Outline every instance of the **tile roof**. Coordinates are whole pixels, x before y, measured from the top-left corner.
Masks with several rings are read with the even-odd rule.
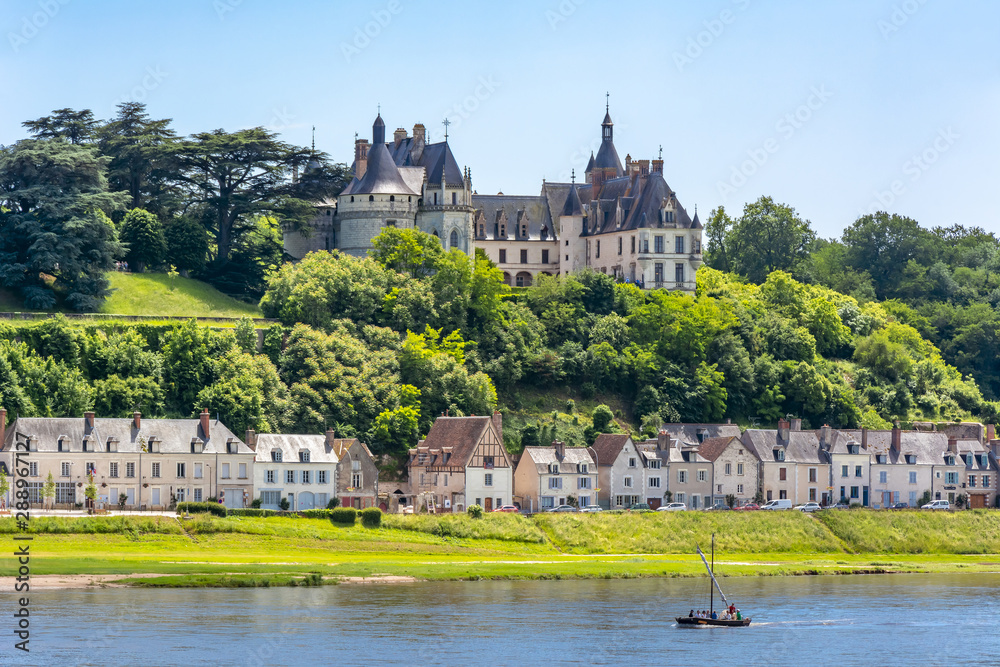
[[[491,417],[482,416],[472,417],[440,417],[436,419],[426,438],[418,446],[418,450],[441,450],[451,447],[450,456],[445,462],[442,452],[431,457],[425,465],[446,465],[463,466],[467,465],[484,432],[492,422]]]
[[[699,455],[709,461],[716,461],[734,440],[739,441],[738,437],[732,436],[727,437],[711,438],[705,439],[698,448]]]
[[[630,440],[630,436],[626,434],[599,434],[591,448],[596,453],[598,465],[604,466],[608,466],[612,465],[625,446]]]

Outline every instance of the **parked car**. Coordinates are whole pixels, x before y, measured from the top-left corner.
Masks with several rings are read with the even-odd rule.
[[[764,504],[761,508],[761,510],[788,510],[792,509],[792,504],[790,499],[774,499]]]
[[[833,509],[845,510],[849,509],[849,505],[847,503],[839,502],[838,503],[830,507]]]
[[[549,512],[578,512],[581,510],[571,505],[565,504],[563,505],[557,506],[547,510]]]
[[[706,511],[727,511],[731,509],[727,504],[723,503],[718,503],[710,507],[706,508]]]
[[[503,505],[493,510],[493,512],[512,513],[518,513],[519,509],[513,505]]]
[[[945,500],[934,500],[922,506],[921,505],[921,509],[938,510],[950,510],[950,505],[949,501]]]
[[[635,503],[626,508],[629,511],[649,511],[652,509],[648,503]]]
[[[601,512],[604,510],[600,506],[596,505],[588,505],[580,508],[580,512],[585,513],[594,513]]]
[[[902,502],[898,502],[891,505],[885,509],[899,510],[904,509],[908,509],[909,507],[908,503]]]
[[[808,502],[793,508],[803,512],[813,512],[821,510],[822,508],[818,503],[814,502]]]
[[[761,509],[759,505],[755,503],[749,503],[739,506],[732,509],[739,511],[753,511]]]
[[[684,511],[688,509],[685,503],[676,502],[672,502],[660,507],[657,511],[661,512],[668,511]]]

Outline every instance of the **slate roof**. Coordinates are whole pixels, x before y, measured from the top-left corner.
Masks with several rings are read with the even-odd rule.
[[[523,449],[522,460],[527,457],[534,463],[539,474],[548,474],[549,464],[558,463],[560,473],[577,473],[577,463],[595,464],[588,447],[565,447],[563,460],[559,461],[556,455],[555,447],[536,447],[530,446]],[[590,474],[594,473],[597,469],[590,469]]]
[[[372,146],[368,154],[366,171],[360,180],[355,178],[342,194],[356,195],[373,194],[420,195],[419,190],[415,191],[404,181],[389,152],[384,143],[380,143]]]
[[[37,452],[58,452],[58,440],[64,436],[71,453],[81,453],[84,436],[92,435],[98,451],[107,451],[107,441],[111,438],[118,439],[118,453],[137,453],[142,451],[140,438],[145,438],[147,444],[151,438],[158,439],[161,453],[192,453],[192,439],[197,438],[204,440],[204,454],[227,453],[227,442],[234,442],[237,446],[236,454],[254,454],[252,450],[218,420],[210,420],[208,438],[201,432],[200,419],[157,419],[141,418],[140,429],[134,429],[133,418],[95,418],[93,431],[87,432],[84,418],[75,418],[20,418],[7,427],[5,439],[5,449],[12,448],[16,439],[23,442],[27,437],[37,437]]]
[[[613,464],[630,438],[627,434],[601,434],[596,439],[591,448],[596,453],[598,465],[605,466],[609,466]]]
[[[781,447],[785,452],[784,462],[795,463],[809,463],[824,464],[828,463],[825,453],[820,449],[818,434],[814,431],[790,431],[788,443]],[[776,461],[775,449],[778,445],[777,430],[769,429],[748,429],[742,436],[743,443],[750,443],[761,460],[766,461]]]
[[[470,459],[484,432],[492,422],[491,417],[483,416],[474,417],[440,417],[436,419],[427,436],[417,447],[418,453],[429,453],[424,450],[441,450],[437,452],[429,452],[430,456],[423,465],[439,465],[466,466]],[[450,456],[446,458],[444,448],[450,448]],[[411,464],[416,458],[411,455]]]
[[[948,446],[948,438],[945,433],[934,432],[900,431],[900,450],[898,455],[892,447],[892,430],[868,430],[867,435],[867,445],[869,453],[873,456],[883,455],[887,456],[886,462],[891,464],[906,463],[905,455],[916,455],[916,464],[931,465],[943,465],[943,458]]]
[[[612,140],[603,140],[596,155],[593,168],[612,168],[616,170],[616,176],[620,176],[624,174],[624,169]]]
[[[333,448],[326,445],[326,435],[267,434],[257,434],[256,439],[256,453],[255,462],[272,462],[272,450],[278,449],[282,451],[282,463],[300,463],[299,452],[304,450],[309,452],[309,463],[336,463],[339,459]]]
[[[544,226],[547,232],[547,241],[556,238],[547,198],[543,196],[479,195],[473,195],[472,200],[474,207],[482,211],[486,221],[486,239],[541,240],[541,231]],[[508,222],[507,237],[495,236],[494,224],[501,210],[505,214]],[[527,237],[522,237],[514,227],[517,223],[519,212],[527,215],[528,233]]]
[[[680,423],[676,424],[664,424],[660,428],[668,433],[672,439],[681,441],[684,445],[699,446],[698,432],[704,432],[704,439],[726,437],[740,437],[741,432],[739,426],[735,424],[697,424]]]
[[[433,184],[440,184],[443,174],[447,184],[458,185],[463,185],[465,180],[447,141],[433,144],[427,144],[424,148],[419,164],[427,168],[427,182]]]

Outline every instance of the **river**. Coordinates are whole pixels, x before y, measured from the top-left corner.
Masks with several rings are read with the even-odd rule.
[[[531,664],[626,665],[966,665],[998,664],[1000,653],[996,614],[1000,615],[1000,574],[962,575],[898,575],[738,578],[721,581],[729,598],[754,620],[749,629],[677,628],[672,617],[707,605],[708,579],[659,579],[603,581],[461,582],[330,586],[315,588],[167,590],[103,589],[34,592],[31,596],[31,654],[14,651],[9,613],[0,631],[2,664],[23,665],[416,665],[527,665]],[[12,595],[3,593],[4,609],[12,609]]]

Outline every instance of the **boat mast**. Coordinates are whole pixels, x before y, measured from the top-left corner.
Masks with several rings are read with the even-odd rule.
[[[713,532],[712,537],[712,562],[711,566],[710,587],[710,616],[714,609],[714,554],[715,536]]]

